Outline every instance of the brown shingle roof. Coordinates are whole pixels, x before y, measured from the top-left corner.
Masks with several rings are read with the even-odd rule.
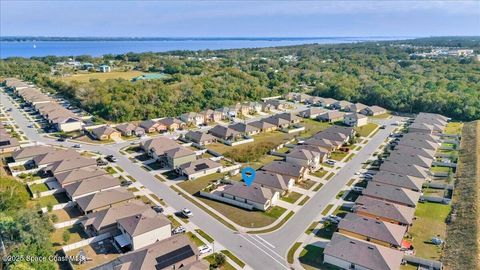
[[[401,244],[407,228],[406,226],[399,225],[387,222],[382,221],[372,218],[360,216],[353,213],[348,213],[341,221],[338,225],[338,230],[344,230],[367,237],[372,239],[377,240],[388,243],[395,246],[401,246]]]
[[[233,183],[232,185],[228,185],[224,190],[223,193],[249,200],[254,202],[264,204],[273,197],[272,191],[270,189],[259,186],[261,185],[252,184],[250,187],[245,184],[239,183]]]
[[[79,207],[85,212],[93,210],[114,204],[124,201],[126,201],[134,198],[133,193],[129,191],[124,188],[117,188],[115,189],[107,190],[96,193],[79,198],[76,201]]]
[[[387,171],[402,174],[410,175],[415,177],[419,177],[424,179],[428,177],[428,169],[421,167],[417,165],[406,164],[394,161],[390,161],[386,160],[388,161],[383,162],[379,170],[382,171]]]
[[[55,151],[55,148],[47,146],[39,145],[35,146],[32,146],[23,148],[17,151],[13,152],[12,156],[15,160],[31,158],[35,157],[35,156]]]
[[[249,124],[241,123],[235,123],[235,124],[228,126],[232,129],[242,133],[247,133],[256,132],[260,130],[260,128],[253,126]]]
[[[296,164],[293,164],[282,161],[274,161],[262,167],[261,169],[267,171],[293,177],[298,177],[302,176],[305,169],[304,167]]]
[[[157,214],[156,212],[151,209],[146,209],[144,212],[140,213],[118,219],[118,224],[132,237],[143,234],[150,231],[169,225],[171,221],[161,214]]]
[[[119,180],[109,175],[100,176],[89,178],[82,181],[78,181],[74,183],[69,184],[64,187],[66,192],[72,197],[79,197],[86,194],[106,189],[117,187],[120,185]]]
[[[66,171],[59,173],[54,174],[54,176],[60,184],[61,185],[63,185],[90,178],[108,174],[106,171],[96,166],[90,166],[88,167],[87,167]]]
[[[199,159],[194,161],[180,165],[180,168],[188,175],[190,175],[204,170],[222,167],[220,163],[213,161],[209,159]]]
[[[274,173],[263,171],[256,171],[255,178],[255,183],[264,187],[278,189],[286,191],[288,188],[288,182],[289,182],[291,178],[289,177]]]
[[[383,200],[401,204],[413,207],[415,207],[420,197],[420,193],[415,191],[390,185],[377,182],[369,182],[366,188],[362,191],[362,195],[365,196],[381,199]]]
[[[354,212],[363,212],[373,216],[384,218],[396,221],[396,222],[407,225],[411,224],[414,216],[415,208],[410,207],[388,202],[381,200],[365,196],[359,196],[355,202],[356,204],[353,208]]]
[[[395,173],[386,171],[380,171],[374,175],[372,181],[374,182],[378,182],[391,185],[409,189],[416,190],[421,190],[423,184],[425,180],[424,179],[399,173]]]
[[[335,232],[331,240],[326,246],[324,250],[324,254],[366,268],[364,269],[379,270],[396,270],[400,269],[400,266],[403,259],[403,252],[368,242],[352,238]]]

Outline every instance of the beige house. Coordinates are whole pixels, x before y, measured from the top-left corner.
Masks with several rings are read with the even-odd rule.
[[[349,113],[344,115],[343,123],[349,126],[356,127],[364,126],[364,125],[368,124],[368,117],[365,116],[365,115],[357,113]]]
[[[133,193],[129,191],[124,188],[118,188],[114,189],[111,189],[99,192],[93,194],[78,198],[76,201],[77,207],[83,214],[87,214],[95,212],[109,208],[115,205],[127,202],[130,200],[134,199]]]
[[[89,131],[92,136],[93,137],[98,140],[102,141],[107,140],[112,140],[121,139],[121,133],[117,130],[109,126],[105,125],[100,127],[94,128]]]
[[[373,105],[375,106],[371,106],[367,107],[360,111],[360,113],[365,114],[363,115],[374,116],[379,115],[387,113],[387,111],[386,109],[379,106]]]
[[[115,242],[123,249],[137,250],[147,246],[166,239],[172,235],[171,221],[164,216],[164,215],[157,213],[151,209],[149,209],[139,214],[134,214],[130,216],[121,218],[117,220],[117,227],[121,234],[114,237]]]
[[[196,153],[193,151],[180,145],[174,141],[170,139],[163,137],[159,137],[142,142],[141,141],[141,146],[147,154],[154,158],[164,165],[174,169],[178,167],[183,164],[196,160]]]
[[[188,124],[192,124],[198,126],[203,125],[205,122],[205,116],[202,114],[201,113],[189,112],[190,113],[185,113],[180,116],[180,119],[186,123]]]

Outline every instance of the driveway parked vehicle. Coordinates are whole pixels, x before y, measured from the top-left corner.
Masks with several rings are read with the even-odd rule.
[[[186,231],[186,229],[182,226],[180,226],[176,228],[171,232],[174,234],[178,234],[185,233]]]
[[[212,248],[210,246],[206,245],[203,245],[198,248],[199,249],[199,253],[202,254],[203,254],[207,253],[212,252]]]

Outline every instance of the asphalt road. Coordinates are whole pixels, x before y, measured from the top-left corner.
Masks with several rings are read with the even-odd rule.
[[[190,220],[211,236],[219,243],[237,256],[254,269],[290,269],[285,259],[289,248],[313,221],[318,219],[322,210],[336,195],[361,167],[363,162],[370,157],[393,129],[391,125],[387,124],[387,128],[378,132],[365,147],[361,149],[357,155],[309,200],[305,206],[300,210],[280,229],[274,232],[261,235],[249,235],[232,231],[214,218],[181,196],[124,156],[119,153],[119,149],[123,147],[129,143],[106,145],[91,145],[83,144],[82,149],[101,153],[107,155],[113,155],[118,159],[116,163],[143,185],[164,200],[175,209],[187,207],[193,211],[194,215]],[[10,114],[19,127],[23,130],[30,140],[48,144],[71,147],[76,143],[69,142],[61,142],[39,135],[34,128],[27,128],[31,123],[27,120],[8,98],[2,90],[0,94],[1,103],[7,108],[12,108]],[[393,123],[396,119],[389,119],[387,123]]]

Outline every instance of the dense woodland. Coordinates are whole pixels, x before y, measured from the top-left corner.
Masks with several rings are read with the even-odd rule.
[[[49,57],[25,59],[13,58],[0,61],[0,76],[19,76],[35,82],[46,89],[61,94],[93,114],[106,120],[116,122],[177,115],[189,111],[198,111],[205,108],[215,108],[241,101],[258,100],[262,97],[283,94],[291,91],[304,92],[320,96],[378,105],[395,111],[406,112],[425,111],[439,113],[461,120],[480,119],[480,62],[472,58],[447,57],[432,59],[413,59],[409,54],[423,49],[415,46],[452,46],[473,48],[478,55],[480,51],[479,38],[432,38],[404,41],[325,45],[308,45],[273,48],[208,51],[177,51],[166,53],[131,53],[119,55],[106,55],[102,58],[93,58],[89,56],[77,56],[76,60],[100,64],[111,61],[117,69],[135,69],[147,72],[162,72],[170,75],[168,80],[159,80],[132,82],[122,79],[99,81],[65,83],[58,80],[51,73],[50,68],[60,61],[65,61],[67,57]],[[288,55],[295,56],[293,60],[283,57]]]
[[[6,269],[17,270],[24,270],[28,269],[45,270],[55,269],[56,263],[48,256],[53,256],[54,252],[49,236],[54,229],[51,221],[48,215],[43,215],[36,206],[32,206],[32,201],[29,200],[30,196],[24,184],[8,176],[2,174],[0,177],[0,234],[7,253],[10,257],[5,256],[3,261],[0,261],[0,269],[3,265]],[[39,258],[38,260],[27,259],[28,255],[32,259]]]

